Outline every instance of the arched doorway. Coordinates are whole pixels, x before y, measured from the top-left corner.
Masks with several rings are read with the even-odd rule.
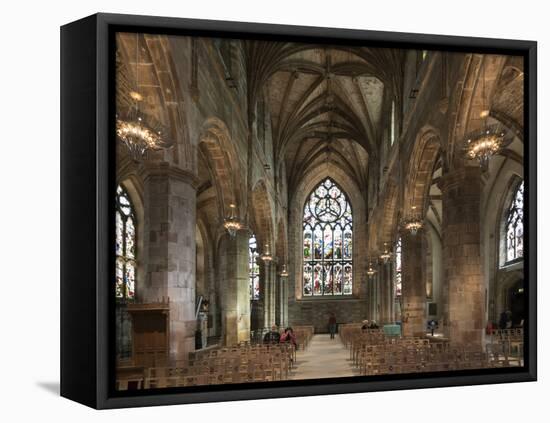
[[[525,317],[525,305],[524,288],[523,279],[520,279],[512,286],[508,289],[507,294],[507,302],[510,310],[512,314],[512,325],[517,326],[521,325]]]

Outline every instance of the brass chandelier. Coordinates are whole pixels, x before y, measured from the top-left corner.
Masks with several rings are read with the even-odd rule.
[[[237,231],[241,229],[242,225],[236,215],[236,204],[229,204],[230,211],[230,215],[224,220],[224,227],[228,232],[231,237],[235,237]]]
[[[482,172],[487,172],[490,158],[499,153],[512,142],[513,137],[505,127],[499,123],[487,126],[485,120],[483,128],[468,135],[465,139],[463,146],[467,159],[478,159]]]
[[[154,151],[171,147],[173,143],[166,139],[163,126],[155,119],[140,111],[140,102],[144,99],[139,90],[140,86],[139,81],[139,48],[138,35],[136,32],[136,44],[135,59],[136,65],[135,74],[136,88],[128,94],[133,101],[133,104],[116,115],[116,135],[128,149],[134,160],[138,161],[142,159],[148,150]]]
[[[421,218],[414,212],[416,210],[416,206],[411,206],[412,213],[409,217],[405,218],[401,221],[401,225],[404,230],[410,232],[413,236],[417,234],[419,230],[423,227],[423,222]]]
[[[502,124],[498,123],[488,125],[488,120],[490,113],[489,105],[488,105],[485,86],[485,68],[484,66],[482,84],[482,100],[483,98],[482,110],[479,117],[484,120],[481,128],[466,135],[462,144],[463,151],[466,157],[471,160],[477,159],[480,165],[482,172],[486,172],[488,169],[490,158],[499,153],[512,142],[513,136]]]

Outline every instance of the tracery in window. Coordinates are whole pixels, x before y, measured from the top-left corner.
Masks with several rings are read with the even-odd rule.
[[[136,269],[136,221],[134,208],[128,194],[124,188],[119,185],[116,192],[116,214],[115,212],[116,226],[115,230],[116,236],[116,266],[115,275],[116,297],[122,299],[134,299],[135,295]]]
[[[509,207],[506,214],[505,241],[506,264],[507,263],[523,258],[523,215],[524,193],[524,182],[522,181],[517,187]]]
[[[249,285],[251,300],[258,300],[260,297],[259,272],[258,258],[259,256],[256,237],[253,233],[249,240]]]
[[[352,247],[353,234],[352,229],[352,211],[350,203],[346,195],[335,183],[332,179],[327,178],[318,185],[310,195],[304,207],[303,222],[303,296],[326,296],[351,295],[353,270]]]

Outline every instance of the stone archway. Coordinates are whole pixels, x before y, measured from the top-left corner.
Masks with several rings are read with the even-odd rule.
[[[123,108],[133,103],[129,96],[131,90],[128,86],[133,87],[137,81],[136,68],[141,78],[142,84],[138,87],[134,87],[144,99],[140,103],[140,107],[143,112],[162,123],[167,130],[169,139],[173,141],[173,147],[168,150],[160,151],[150,154],[150,159],[167,161],[180,168],[189,171],[194,171],[196,163],[188,132],[188,123],[183,92],[173,60],[169,37],[165,35],[149,34],[117,33],[117,108]],[[146,75],[146,82],[143,75]]]
[[[416,212],[422,216],[425,216],[429,203],[429,194],[434,168],[441,151],[440,138],[438,131],[431,127],[425,127],[420,131],[415,143],[405,181],[408,181],[405,190],[405,197],[404,212],[407,213],[411,212],[410,208],[415,208]]]
[[[343,169],[339,165],[329,162],[313,169],[304,176],[294,191],[289,203],[288,239],[289,257],[289,270],[288,317],[289,325],[299,325],[304,324],[315,325],[317,331],[327,331],[326,321],[330,311],[334,311],[338,322],[343,323],[364,320],[367,316],[369,306],[367,302],[366,266],[367,246],[368,241],[366,219],[367,221],[366,199],[356,181]],[[353,278],[352,295],[346,298],[338,298],[339,306],[335,308],[335,300],[330,298],[304,299],[302,290],[303,278],[303,216],[305,203],[312,191],[327,177],[331,178],[346,194],[351,204],[353,224]]]
[[[241,191],[241,174],[234,143],[231,140],[228,129],[224,122],[216,118],[209,118],[203,125],[198,147],[199,152],[202,156],[210,174],[210,179],[216,190],[219,208],[219,216],[220,222],[229,214],[230,204],[235,204],[238,216],[242,219],[244,214],[243,197]]]
[[[505,311],[511,311],[513,323],[518,324],[520,320],[525,317],[523,290],[524,286],[524,277],[522,269],[515,271],[500,271],[498,277],[496,295],[496,319],[498,319],[501,313]]]

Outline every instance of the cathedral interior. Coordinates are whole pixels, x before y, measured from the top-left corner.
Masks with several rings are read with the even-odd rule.
[[[130,33],[116,34],[116,266],[115,270],[117,389],[130,389],[515,366],[523,366],[524,284],[523,259],[523,170],[524,83],[523,58],[506,55]],[[140,130],[151,129],[141,146],[119,127],[139,115]]]

